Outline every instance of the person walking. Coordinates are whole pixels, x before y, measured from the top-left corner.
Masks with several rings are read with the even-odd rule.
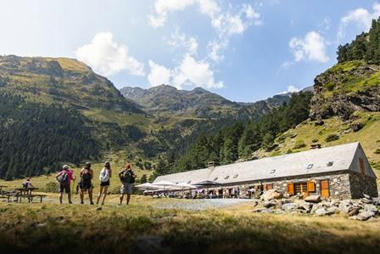
[[[106,161],[104,165],[104,167],[100,172],[99,178],[100,184],[100,186],[99,195],[98,195],[96,204],[98,205],[100,200],[103,194],[103,197],[101,205],[104,205],[109,185],[110,185],[110,179],[112,175],[111,166],[110,167],[110,162]]]
[[[72,170],[71,171],[68,165],[64,165],[59,173],[57,173],[56,178],[59,183],[59,191],[60,195],[59,196],[59,201],[62,205],[63,193],[66,192],[68,196],[68,203],[71,204],[72,204],[71,197],[71,187],[70,189],[71,181],[76,179],[75,178],[75,177]]]
[[[129,204],[132,191],[133,183],[135,182],[136,176],[136,175],[128,162],[125,166],[126,167],[119,172],[119,177],[122,183],[120,191],[121,195],[120,196],[120,201],[119,205],[123,205],[122,204],[124,198],[124,195],[127,194],[127,205]]]
[[[92,194],[93,190],[92,180],[93,176],[93,171],[91,168],[91,163],[87,162],[84,168],[80,171],[80,178],[81,176],[80,187],[81,191],[80,192],[80,200],[81,204],[84,204],[84,200],[83,202],[85,192],[88,192],[89,196],[90,204],[93,205],[93,198]]]

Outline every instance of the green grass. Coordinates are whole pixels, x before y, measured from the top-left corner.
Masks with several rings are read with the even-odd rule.
[[[203,253],[207,252],[218,253],[362,253],[375,253],[380,246],[380,220],[376,219],[370,222],[363,222],[353,221],[339,215],[331,217],[316,217],[296,215],[274,215],[252,214],[250,205],[241,205],[222,209],[197,212],[190,212],[179,210],[163,210],[156,208],[157,203],[172,202],[164,199],[154,200],[148,197],[133,196],[130,207],[116,207],[117,196],[111,196],[101,211],[97,211],[94,206],[84,205],[61,205],[49,203],[41,204],[0,204],[0,252],[5,253],[14,253],[27,252],[40,253],[48,252],[81,253],[133,253],[146,251],[142,253]],[[158,243],[152,249],[146,239],[158,239]]]

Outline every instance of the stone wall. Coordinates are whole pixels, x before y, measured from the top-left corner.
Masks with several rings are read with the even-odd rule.
[[[342,172],[338,172],[322,174],[317,174],[305,176],[289,177],[277,179],[249,182],[220,187],[218,188],[209,188],[217,190],[221,188],[226,189],[235,188],[239,188],[240,192],[240,197],[248,197],[248,189],[252,186],[258,185],[262,184],[264,186],[267,184],[273,184],[273,188],[283,193],[287,193],[287,187],[288,183],[295,183],[312,181],[315,182],[316,190],[314,193],[320,195],[320,181],[324,180],[328,180],[329,184],[329,193],[330,197],[334,198],[345,199],[351,198],[351,194],[350,179],[349,174],[346,170]]]
[[[362,174],[351,172],[349,178],[351,188],[352,198],[359,198],[363,197],[363,194],[366,194],[372,197],[376,197],[378,196],[378,192],[377,187],[376,178],[371,177]]]

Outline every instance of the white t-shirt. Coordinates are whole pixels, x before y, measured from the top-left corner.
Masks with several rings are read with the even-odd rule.
[[[110,170],[106,168],[103,168],[100,172],[99,178],[100,182],[107,182],[110,178]]]

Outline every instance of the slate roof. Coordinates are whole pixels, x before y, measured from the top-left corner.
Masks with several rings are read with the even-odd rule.
[[[247,182],[286,177],[290,177],[314,174],[320,174],[346,170],[359,171],[354,167],[350,167],[357,151],[361,147],[359,142],[347,144],[289,154],[273,157],[269,157],[256,160],[241,162],[220,166],[213,168],[208,168],[166,175],[160,176],[153,182],[165,180],[170,181],[174,183],[179,182],[187,182],[192,184],[206,180],[215,181],[224,184],[228,184],[242,182]],[[368,175],[375,177],[373,171],[369,169]]]

